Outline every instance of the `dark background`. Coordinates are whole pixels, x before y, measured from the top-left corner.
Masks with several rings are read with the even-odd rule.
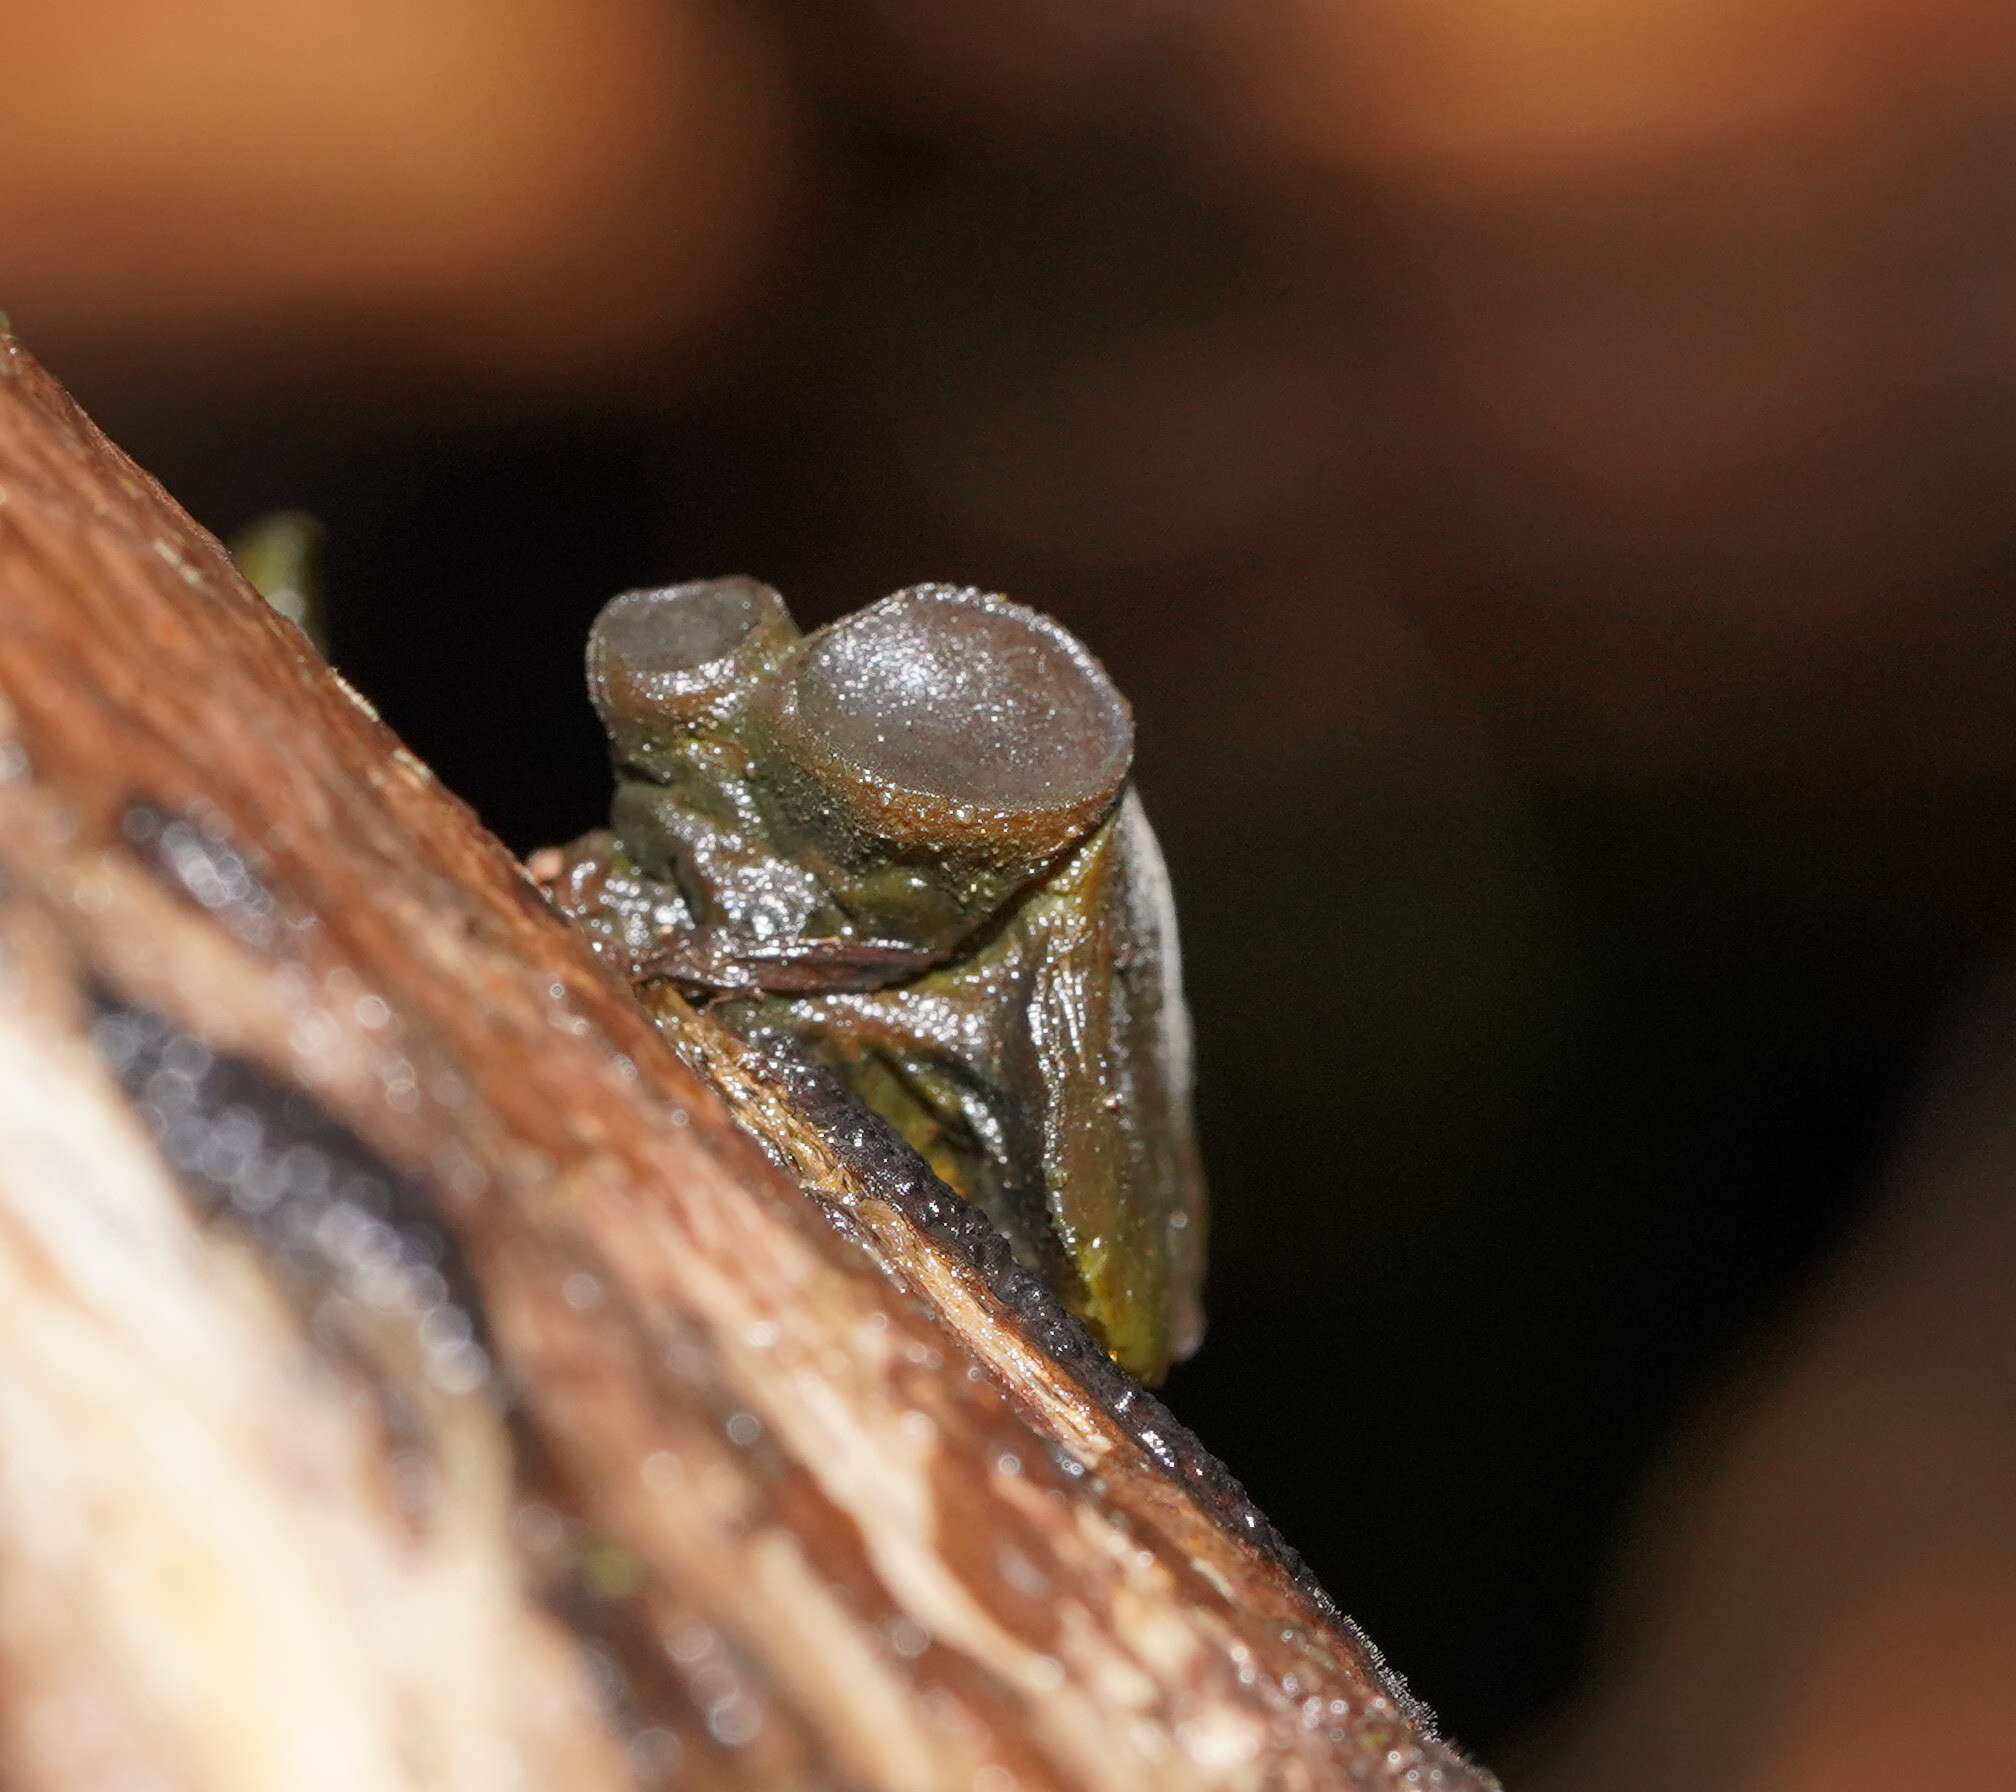
[[[618,588],[732,571],[775,582],[806,626],[925,578],[990,585],[1052,612],[1091,643],[1138,709],[1140,778],[1178,887],[1214,1202],[1209,1339],[1167,1393],[1467,1746],[1513,1761],[1597,1665],[1636,1490],[1656,1462],[1680,1502],[1725,1408],[1746,1398],[1864,1210],[1941,1018],[1999,951],[2010,914],[2016,541],[2016,32],[1983,7],[1494,8],[1158,7],[557,8],[515,0],[482,20],[427,4],[302,48],[232,23],[147,45],[216,107],[156,94],[138,8],[46,31],[43,71],[82,111],[17,110],[0,244],[0,304],[108,430],[212,528],[300,505],[325,524],[332,658],[421,756],[520,852],[597,824],[608,780],[579,665],[588,620]],[[411,106],[433,109],[402,163],[381,149]]]

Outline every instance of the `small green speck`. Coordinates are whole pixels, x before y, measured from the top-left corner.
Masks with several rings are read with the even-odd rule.
[[[627,1598],[636,1592],[644,1580],[645,1572],[642,1560],[624,1547],[605,1537],[590,1541],[583,1549],[580,1559],[580,1575],[583,1585],[596,1597],[606,1599]]]

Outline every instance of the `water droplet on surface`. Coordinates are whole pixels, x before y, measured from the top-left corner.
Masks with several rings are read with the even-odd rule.
[[[1042,1598],[1051,1591],[1051,1578],[1025,1554],[1016,1549],[1004,1547],[997,1553],[997,1566],[1003,1579],[1011,1588],[1029,1598]]]
[[[742,1747],[753,1741],[762,1728],[762,1714],[755,1701],[745,1694],[736,1693],[708,1707],[706,1722],[710,1735],[725,1747]]]
[[[705,1661],[718,1647],[718,1638],[711,1627],[699,1619],[686,1619],[667,1629],[661,1636],[661,1646],[669,1659],[684,1667],[693,1667]]]
[[[509,1525],[513,1538],[523,1547],[537,1554],[549,1553],[558,1549],[564,1541],[567,1527],[565,1519],[553,1508],[541,1502],[526,1500],[519,1502],[511,1513]]]
[[[683,1760],[684,1748],[678,1737],[671,1731],[656,1726],[638,1731],[629,1741],[628,1748],[633,1769],[645,1781],[662,1781],[677,1772]]]
[[[445,1394],[466,1395],[476,1392],[490,1377],[490,1364],[486,1353],[473,1343],[461,1343],[429,1354],[427,1371],[430,1381]]]
[[[885,1628],[892,1650],[904,1660],[914,1660],[922,1656],[931,1645],[931,1635],[925,1627],[906,1617],[898,1617],[891,1620]]]

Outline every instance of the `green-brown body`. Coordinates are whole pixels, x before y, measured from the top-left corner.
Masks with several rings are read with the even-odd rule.
[[[943,587],[918,587],[802,638],[773,592],[748,580],[718,580],[615,599],[590,640],[590,683],[611,736],[618,777],[611,858],[583,921],[641,977],[672,980],[745,1039],[788,1033],[835,1071],[994,1223],[1123,1364],[1151,1381],[1198,1342],[1204,1231],[1203,1186],[1190,1111],[1189,1047],[1166,878],[1151,831],[1128,783],[1132,718],[1096,661],[1055,623],[995,596]]]

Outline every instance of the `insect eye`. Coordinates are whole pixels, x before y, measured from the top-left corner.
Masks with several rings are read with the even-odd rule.
[[[1050,619],[1001,597],[966,588],[927,584],[899,592],[813,636],[798,660],[791,691],[794,727],[807,768],[843,796],[872,794],[881,808],[911,795],[944,826],[947,806],[996,818],[1056,816],[1062,828],[1074,830],[1112,801],[1126,775],[1132,748],[1131,715],[1123,698],[1084,646]]]
[[[796,633],[780,597],[772,587],[747,577],[727,577],[622,593],[603,607],[592,628],[587,652],[589,685],[594,704],[610,732],[695,724],[719,717],[754,681]]]

